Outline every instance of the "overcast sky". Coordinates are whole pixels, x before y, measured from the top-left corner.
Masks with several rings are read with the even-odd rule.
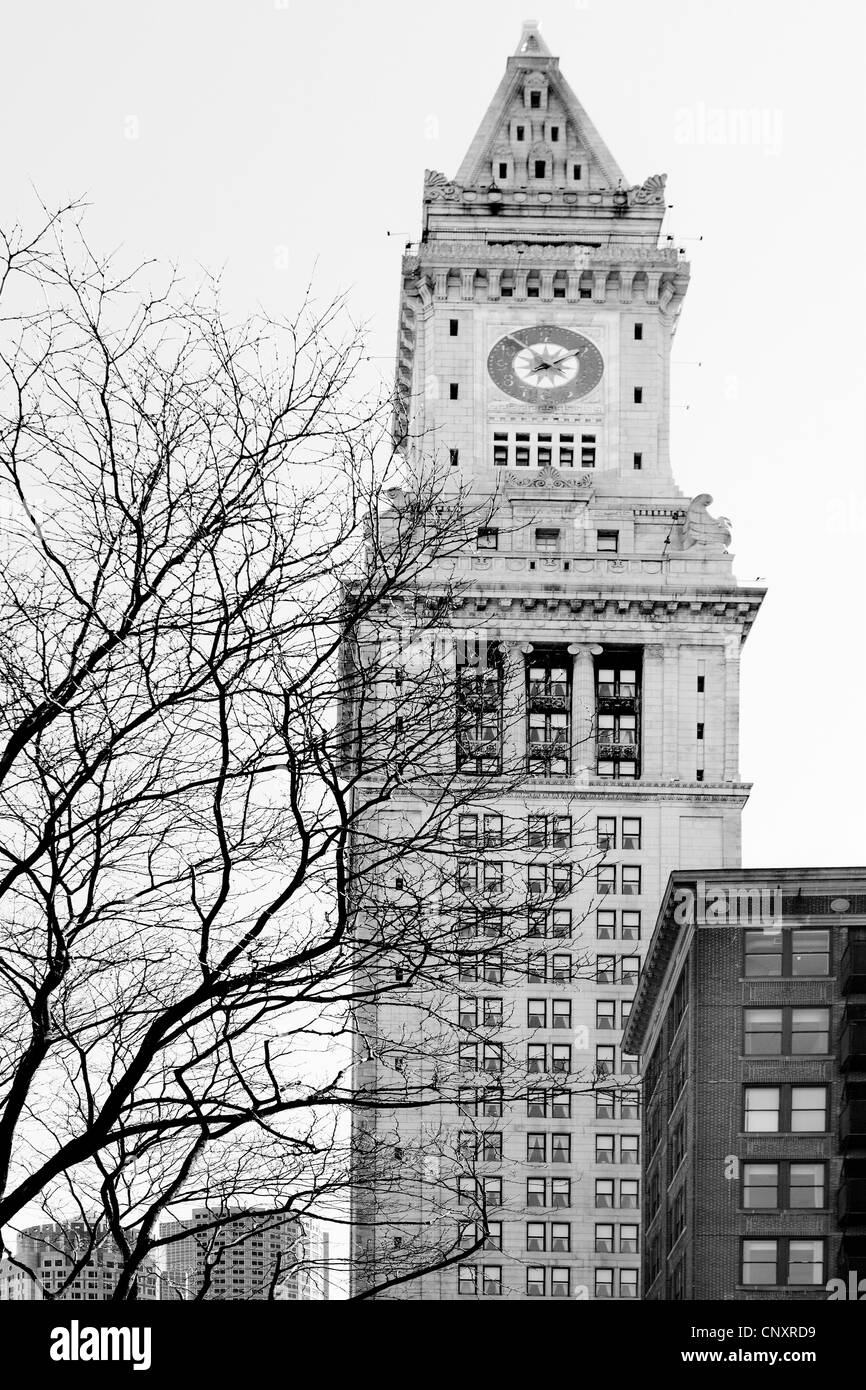
[[[607,0],[439,0],[435,5],[399,0],[171,0],[44,0],[9,8],[4,20],[1,215],[30,217],[34,186],[47,203],[85,193],[93,205],[88,231],[100,250],[123,246],[126,256],[175,259],[186,272],[221,268],[235,305],[289,311],[311,273],[321,296],[348,289],[353,313],[371,326],[370,369],[388,379],[392,370],[401,244],[418,235],[423,169],[455,173],[529,14],[537,19],[562,69],[631,182],[668,172],[668,233],[691,254],[692,281],[674,348],[673,463],[684,492],[713,494],[713,512],[731,517],[738,578],[766,577],[771,589],[743,661],[743,776],[756,784],[745,820],[745,862],[752,865],[853,864],[866,859],[864,589],[866,506],[863,402],[866,312],[863,249],[866,110],[863,76],[866,7],[849,0]]]

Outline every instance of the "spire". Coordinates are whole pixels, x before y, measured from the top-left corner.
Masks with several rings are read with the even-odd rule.
[[[534,54],[545,56],[550,56],[550,51],[541,35],[538,23],[533,18],[524,22],[519,44],[514,56]]]

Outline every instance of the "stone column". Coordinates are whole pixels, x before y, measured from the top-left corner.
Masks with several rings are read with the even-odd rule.
[[[504,643],[506,658],[503,711],[503,769],[525,771],[526,763],[526,709],[525,686],[525,658],[532,650],[532,644],[517,641]]]
[[[576,643],[569,645],[568,650],[573,657],[571,726],[572,734],[572,748],[571,753],[572,775],[579,784],[586,785],[591,774],[595,772],[596,758],[595,699],[593,657],[601,653],[602,647]]]
[[[664,667],[663,663],[664,649],[663,644],[650,644],[644,647],[644,659],[641,706],[641,738],[642,754],[641,771],[643,780],[658,781],[662,778],[663,754],[663,726],[664,696],[663,685]]]
[[[676,644],[664,647],[663,662],[663,727],[662,776],[666,781],[681,777],[678,742],[679,724],[678,698],[679,666],[679,648]],[[693,780],[694,769],[691,774],[685,780]]]
[[[724,663],[724,751],[723,780],[739,781],[739,722],[741,633],[737,630],[726,635]],[[705,709],[714,712],[715,702],[708,696]]]

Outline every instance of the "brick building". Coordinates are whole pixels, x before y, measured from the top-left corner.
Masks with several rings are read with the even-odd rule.
[[[828,1279],[866,1273],[866,868],[675,872],[670,877],[623,1041],[643,1057],[643,1297],[647,1299],[826,1299]]]
[[[425,452],[436,451],[461,497],[487,511],[476,537],[442,574],[428,574],[429,593],[460,591],[440,659],[458,684],[456,769],[520,768],[520,775],[461,817],[449,846],[458,883],[468,884],[458,964],[435,981],[450,996],[425,1012],[423,990],[391,990],[378,1006],[359,1012],[358,1088],[434,1088],[442,1100],[415,1114],[363,1111],[355,1119],[356,1147],[371,1158],[354,1205],[356,1286],[400,1273],[421,1231],[463,1240],[480,1192],[492,1227],[481,1255],[388,1291],[392,1298],[638,1296],[639,1131],[636,1058],[622,1039],[646,936],[669,873],[683,863],[735,867],[740,861],[740,818],[749,790],[738,769],[739,656],[765,591],[735,580],[726,522],[709,515],[710,496],[685,497],[674,482],[669,452],[670,350],[690,273],[681,251],[661,240],[666,178],[629,184],[537,30],[529,24],[456,177],[426,171],[421,239],[404,256],[401,279],[396,434],[409,479]],[[530,906],[506,956],[496,957],[497,913],[521,883]],[[415,785],[392,797],[378,831],[420,815],[425,790]],[[400,1043],[415,1030],[424,1042],[408,1060]],[[501,1088],[503,1055],[523,1074]],[[611,1238],[598,1247],[597,1224],[608,1223]]]

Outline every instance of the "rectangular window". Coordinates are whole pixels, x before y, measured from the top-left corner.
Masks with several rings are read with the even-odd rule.
[[[503,180],[507,179],[508,171],[508,166],[506,162],[500,162],[498,165],[498,177]]]
[[[477,550],[492,550],[494,551],[498,549],[498,528],[486,527],[478,529],[477,533],[476,546]]]
[[[620,1209],[638,1209],[639,1205],[639,1179],[622,1179],[620,1183]]]
[[[527,957],[527,977],[530,982],[543,982],[546,978],[546,955],[542,952],[534,952]]]
[[[601,1223],[595,1225],[595,1241],[594,1248],[596,1253],[613,1253],[614,1247],[614,1228],[613,1224]]]
[[[633,471],[642,471],[642,452],[633,452]]]
[[[611,1164],[615,1162],[615,1136],[611,1134],[597,1134],[595,1142],[595,1162],[601,1164]]]
[[[579,181],[582,177],[582,165],[578,163],[574,163],[572,169],[572,176],[575,181]]]
[[[641,891],[641,870],[640,866],[623,865],[621,872],[622,877],[621,892],[625,895],[640,895]]]
[[[547,817],[542,815],[537,815],[528,817],[527,830],[527,843],[530,848],[545,848],[547,841]]]
[[[503,956],[501,952],[483,954],[483,978],[486,983],[503,984]]]
[[[625,984],[632,985],[637,983],[640,967],[640,961],[638,956],[634,955],[623,955],[620,959],[620,983]]]
[[[495,1074],[501,1073],[502,1069],[502,1044],[485,1043],[483,1047],[483,1068],[486,1073]]]
[[[602,865],[597,868],[596,875],[596,891],[599,896],[612,894],[616,892],[616,867],[612,865]]]
[[[639,1160],[639,1136],[622,1134],[620,1137],[620,1162],[626,1164],[637,1164]]]
[[[621,1091],[621,1119],[638,1119],[640,1116],[640,1092],[635,1090]]]
[[[526,1227],[526,1251],[533,1253],[544,1253],[546,1249],[546,1226],[544,1222],[529,1222]]]
[[[501,1090],[494,1088],[487,1088],[480,1093],[481,1112],[484,1117],[491,1118],[501,1118],[503,1113],[503,1094]]]
[[[570,1072],[571,1068],[571,1044],[553,1044],[551,1050],[551,1069],[553,1073],[559,1073],[566,1074]]]
[[[574,436],[570,434],[562,434],[559,438],[559,468],[572,468],[574,461]]]
[[[598,817],[597,822],[597,847],[605,849],[611,849],[616,848],[616,817]]]
[[[614,939],[616,934],[616,912],[608,910],[599,910],[596,915],[597,925],[597,937],[600,939]]]
[[[551,977],[554,983],[571,983],[571,957],[567,955],[554,954],[551,959]]]
[[[597,544],[596,548],[598,553],[618,553],[618,531],[599,531],[597,534]]]
[[[554,849],[570,848],[572,840],[572,824],[570,816],[555,815],[552,819],[552,844]]]
[[[546,1179],[542,1178],[527,1178],[526,1200],[528,1208],[544,1208],[546,1205]]]
[[[545,1294],[546,1282],[546,1271],[545,1267],[538,1267],[528,1266],[526,1276],[526,1292],[528,1297],[543,1297]]]
[[[539,179],[545,178],[546,170],[546,162],[543,160],[534,160],[534,176]]]
[[[790,1052],[797,1055],[812,1054],[823,1054],[829,1052],[829,1008],[792,1008],[790,1012]]]
[[[780,1123],[780,1087],[747,1087],[745,1091],[745,1133],[779,1133]]]
[[[782,1027],[783,1013],[780,1009],[744,1009],[744,1050],[747,1055],[776,1055],[782,1053]]]
[[[609,1299],[613,1297],[613,1279],[614,1271],[611,1269],[596,1269],[594,1279],[594,1295],[596,1299]]]
[[[809,930],[795,929],[790,932],[791,965],[790,974],[796,977],[821,977],[829,974],[829,932],[825,930]]]
[[[824,1242],[820,1239],[792,1239],[788,1242],[787,1284],[791,1286],[804,1285],[816,1286],[824,1283]]]
[[[494,466],[499,467],[507,466],[508,462],[508,437],[506,433],[494,433],[493,440],[493,460]]]
[[[636,1269],[621,1269],[619,1272],[619,1294],[620,1298],[636,1299],[638,1294],[638,1270]]]
[[[571,1227],[569,1222],[555,1222],[551,1224],[550,1237],[550,1248],[553,1253],[570,1253],[571,1247]]]
[[[546,552],[557,552],[560,548],[560,530],[557,528],[536,528],[535,533],[535,547],[537,551]]]
[[[596,970],[595,977],[597,983],[603,983],[614,984],[616,981],[616,956],[612,955],[596,955]]]
[[[459,330],[459,321],[453,318],[449,320],[449,334],[452,338],[458,336]]]
[[[551,436],[539,434],[537,444],[537,462],[539,467],[550,467],[552,462]]]
[[[456,467],[459,465],[459,450],[456,448],[450,448],[449,453],[450,467]]]
[[[529,999],[527,1002],[527,1023],[529,1028],[546,1028],[546,1001],[543,999]]]
[[[543,1133],[528,1133],[526,1137],[527,1139],[527,1163],[545,1163],[547,1158],[546,1145],[546,1135]]]
[[[471,1296],[477,1294],[477,1268],[469,1265],[462,1264],[458,1266],[458,1294]]]
[[[623,940],[639,940],[641,933],[641,915],[639,911],[627,910],[623,910],[622,915],[621,936]]]
[[[581,468],[586,469],[594,469],[596,465],[596,434],[581,434]]]
[[[596,1072],[599,1077],[607,1077],[613,1075],[615,1068],[615,1046],[604,1044],[596,1044]]]
[[[546,1044],[529,1044],[527,1048],[527,1072],[530,1074],[543,1074],[546,1070]]]
[[[503,1022],[503,1000],[500,998],[485,998],[483,1001],[483,1025],[488,1028],[493,1027],[501,1027]]]
[[[814,1087],[791,1086],[791,1133],[821,1133],[827,1129],[827,1088],[822,1086]]]
[[[551,1137],[552,1141],[551,1148],[551,1158],[553,1163],[570,1163],[571,1159],[571,1136],[568,1134],[553,1134]]]
[[[643,394],[642,387],[635,387],[633,393],[633,399],[635,404],[640,404],[643,400]]]
[[[820,1210],[826,1206],[826,1165],[820,1162],[814,1163],[792,1163],[789,1169],[789,1206],[794,1209]]]
[[[477,1022],[477,1000],[473,998],[462,998],[459,1003],[459,1023],[461,1027],[475,1029]]]
[[[622,849],[641,850],[641,818],[623,818],[622,825]]]
[[[551,1008],[552,1012],[551,1025],[554,1030],[559,1029],[565,1029],[570,1030],[571,1026],[571,1002],[568,1000],[553,1000]]]
[[[501,1296],[502,1290],[502,1271],[501,1266],[482,1266],[482,1288],[485,1296]]]
[[[518,142],[522,142],[525,138],[525,127],[522,125],[516,125],[516,138]]]
[[[742,1204],[745,1209],[776,1209],[779,1205],[779,1163],[744,1163],[743,1170]]]
[[[614,1204],[614,1181],[611,1179],[596,1179],[595,1188],[595,1204],[596,1208],[612,1208]]]
[[[551,1094],[551,1114],[553,1119],[566,1119],[571,1118],[571,1092],[567,1091],[553,1091]]]
[[[452,381],[449,385],[449,398],[452,400],[457,400],[459,395],[459,384]]]
[[[559,1268],[554,1266],[551,1270],[551,1296],[555,1298],[558,1297],[570,1298],[570,1270],[566,1267]]]
[[[560,131],[558,126],[551,126],[550,131],[550,139],[552,143],[558,142],[560,137]]]
[[[597,1000],[596,1005],[596,1028],[600,1030],[614,1030],[616,1027],[616,1000]]]
[[[546,1118],[547,1112],[547,1092],[543,1089],[532,1089],[527,1092],[527,1116],[530,1118]]]
[[[643,324],[638,322],[634,324],[634,340],[639,341],[643,339]]]
[[[551,1205],[554,1209],[561,1210],[568,1209],[571,1205],[571,1180],[567,1178],[552,1178],[551,1183]]]

